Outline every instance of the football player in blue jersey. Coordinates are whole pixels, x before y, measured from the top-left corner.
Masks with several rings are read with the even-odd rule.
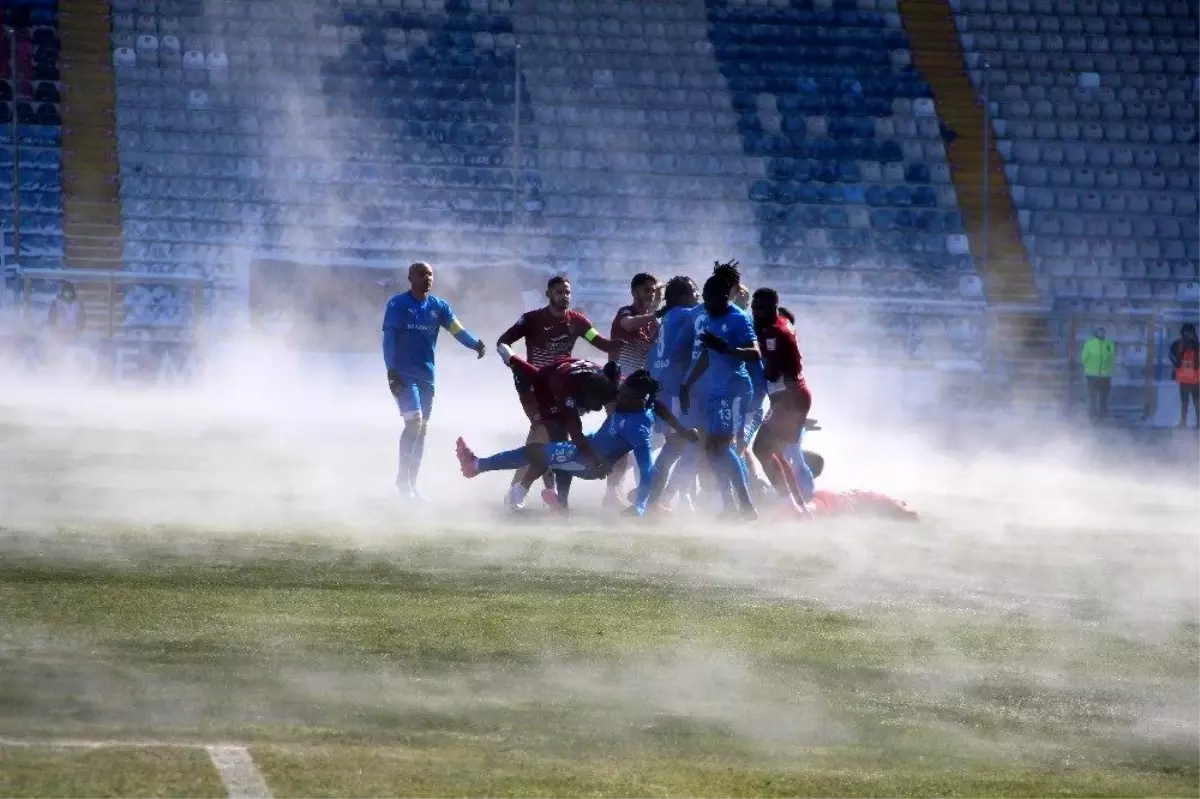
[[[655,471],[658,476],[653,502],[668,502],[676,493],[680,494],[686,506],[692,506],[701,473],[708,476],[708,468],[701,468],[703,459],[697,447],[684,447],[675,470]],[[695,301],[695,284],[687,279],[693,291],[689,310],[679,315],[688,321],[680,321],[678,334],[682,340],[679,346],[683,351],[682,362],[687,364],[683,370],[685,375],[696,366],[703,349],[698,337],[703,331],[707,316],[704,306]],[[713,276],[728,287],[731,298],[742,287],[738,261],[714,262]],[[705,407],[700,403],[692,403],[688,409],[680,409],[680,417],[685,425],[703,429],[705,425]],[[701,375],[691,389],[693,396],[705,396],[707,392],[706,376]],[[672,453],[668,451],[666,456],[671,457]]]
[[[483,359],[486,346],[462,326],[446,301],[433,295],[433,269],[427,262],[415,262],[408,270],[409,290],[392,297],[387,304],[383,321],[383,353],[389,387],[405,423],[399,444],[399,463],[396,486],[405,496],[419,500],[416,483],[424,449],[427,423],[431,413],[435,389],[435,349],[440,329],[445,328],[464,346],[474,350]]]
[[[664,292],[664,305],[657,313],[659,325],[649,358],[649,372],[660,383],[659,400],[677,415],[683,417],[678,400],[679,389],[692,363],[693,320],[691,311],[699,303],[696,283],[688,276],[677,276],[667,281]],[[687,450],[687,441],[672,430],[664,430],[666,423],[660,423],[660,430],[665,436],[665,442],[655,461],[655,482],[652,499],[656,500],[661,497],[671,474]]]
[[[751,485],[756,489],[768,485],[751,447],[753,441],[766,416],[765,405],[767,393],[767,382],[765,376],[763,361],[748,361],[746,365],[751,378],[752,391],[751,400],[744,415],[744,425],[737,437],[735,445],[747,466]],[[740,282],[731,293],[731,302],[743,311],[750,313],[751,299],[751,291]]]
[[[699,440],[698,430],[684,428],[669,408],[656,398],[661,386],[645,369],[634,372],[620,385],[612,411],[598,430],[586,437],[586,448],[572,442],[531,443],[519,448],[479,459],[460,438],[457,453],[463,475],[470,478],[489,471],[504,471],[528,466],[522,485],[526,491],[547,469],[569,472],[582,479],[601,479],[607,477],[615,463],[632,452],[638,472],[637,495],[629,511],[638,517],[645,514],[649,504],[655,469],[652,459],[652,441],[656,418],[662,420],[680,437],[693,441]]]
[[[696,341],[700,348],[699,357],[680,387],[680,407],[686,415],[692,407],[692,393],[700,379],[707,379],[707,390],[697,397],[697,404],[703,403],[705,414],[705,450],[720,487],[729,486],[740,506],[740,513],[747,519],[758,518],[749,493],[747,466],[734,445],[744,426],[744,415],[752,398],[753,388],[746,362],[761,359],[752,320],[749,315],[731,303],[730,296],[736,284],[730,285],[730,275],[722,274],[719,267],[704,285],[701,305],[694,310]]]

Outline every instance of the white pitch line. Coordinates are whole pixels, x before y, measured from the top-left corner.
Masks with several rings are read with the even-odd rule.
[[[223,784],[230,799],[272,799],[272,795],[246,747],[238,744],[208,744],[174,741],[152,740],[28,739],[20,739],[0,737],[0,746],[91,749],[108,748],[160,748],[205,749]]]
[[[271,799],[271,793],[247,748],[240,746],[210,746],[205,748],[225,787],[230,799]]]
[[[185,749],[208,748],[206,744],[150,739],[111,740],[71,739],[20,739],[0,737],[0,746],[60,748],[181,748]]]

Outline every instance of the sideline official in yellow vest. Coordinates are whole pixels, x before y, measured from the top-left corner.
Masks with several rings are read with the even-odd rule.
[[[1092,336],[1083,345],[1080,357],[1087,389],[1090,418],[1095,421],[1104,420],[1108,415],[1108,402],[1115,359],[1115,343],[1107,338],[1105,328],[1097,328]]]

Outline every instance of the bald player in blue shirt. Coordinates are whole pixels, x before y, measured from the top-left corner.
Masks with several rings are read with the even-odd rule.
[[[473,350],[483,359],[486,346],[462,326],[445,300],[432,295],[433,269],[427,262],[414,262],[407,271],[410,290],[392,297],[387,304],[383,321],[383,352],[389,388],[405,422],[399,445],[399,463],[396,486],[406,497],[420,501],[420,496],[416,490],[416,481],[423,455],[427,423],[431,413],[434,394],[435,350],[440,329],[445,328],[464,346]]]

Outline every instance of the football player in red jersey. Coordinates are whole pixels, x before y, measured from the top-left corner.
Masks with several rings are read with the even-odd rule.
[[[756,332],[762,352],[770,409],[753,442],[753,450],[770,482],[791,509],[803,514],[808,511],[792,470],[784,457],[785,448],[800,439],[812,402],[803,372],[802,358],[793,326],[789,322],[786,309],[780,309],[778,293],[768,287],[754,291],[751,306]]]
[[[570,281],[558,274],[548,281],[546,291],[547,305],[525,313],[498,338],[497,346],[504,345],[511,347],[523,337],[526,344],[526,359],[530,365],[539,368],[558,360],[571,357],[576,340],[583,338],[603,352],[610,353],[617,347],[616,343],[602,336],[583,313],[571,309],[572,289]],[[522,406],[530,423],[526,443],[543,443],[563,440],[558,431],[549,431],[545,424],[535,420],[537,409],[531,381],[514,372],[514,381]],[[544,488],[550,492],[554,491],[556,478],[553,472],[544,474]],[[525,476],[525,468],[515,470],[511,485],[520,484]]]
[[[612,323],[610,336],[615,348],[609,351],[611,357],[619,366],[622,374],[628,375],[647,368],[649,352],[654,343],[658,328],[657,309],[662,299],[662,286],[654,276],[647,273],[638,273],[630,281],[631,303],[617,310]],[[626,504],[620,492],[621,484],[631,462],[627,455],[617,462],[608,477],[604,502],[607,507],[619,507]]]
[[[584,463],[599,469],[600,461],[583,432],[581,414],[600,410],[616,399],[620,374],[618,365],[611,362],[602,367],[586,360],[563,358],[538,369],[524,359],[513,354],[510,347],[502,344],[496,349],[513,373],[530,384],[533,401],[533,420],[545,426],[552,441],[569,441],[577,446],[579,455]],[[572,475],[568,472],[555,472],[558,494],[550,490],[543,491],[543,500],[553,507],[566,509]],[[511,487],[505,503],[518,508],[523,502],[528,486],[522,483],[529,479],[527,475]]]

